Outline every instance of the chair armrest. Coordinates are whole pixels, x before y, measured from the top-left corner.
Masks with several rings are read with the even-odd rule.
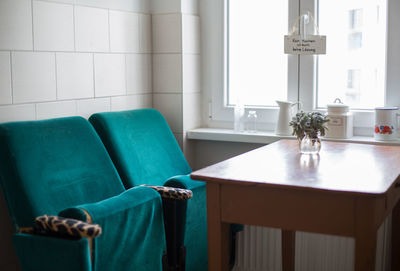
[[[165,186],[174,187],[193,190],[192,191],[205,186],[205,182],[201,181],[198,181],[191,179],[190,175],[180,175],[169,178],[164,184]]]
[[[36,218],[35,221],[35,228],[38,233],[57,237],[68,238],[74,238],[78,239],[83,237],[84,238],[94,238],[98,236],[102,233],[101,227],[97,224],[93,224],[79,220],[68,218],[61,217],[57,216],[52,216],[44,215]]]
[[[165,238],[161,198],[159,194],[153,189],[146,187],[134,187],[118,195],[99,202],[75,206],[67,209],[58,214],[63,217],[72,218],[98,224],[102,227],[103,231],[101,235],[97,238],[93,239],[93,249],[94,269],[99,268],[103,270],[124,270],[129,266],[141,266],[143,270],[161,270],[161,261],[165,244]],[[149,255],[152,255],[154,259],[149,261]]]
[[[149,187],[151,188],[158,192],[162,198],[168,199],[181,200],[187,200],[191,198],[193,194],[191,190],[187,189],[163,186],[143,185],[138,185],[141,186]]]
[[[20,233],[18,233],[13,236],[14,247],[22,270],[32,270],[51,271],[55,270],[62,271],[69,271],[73,270],[80,271],[92,271],[88,241],[88,239],[71,240],[46,236],[35,235]]]

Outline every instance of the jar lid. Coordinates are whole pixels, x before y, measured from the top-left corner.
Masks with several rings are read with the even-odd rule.
[[[336,98],[333,104],[327,104],[328,113],[345,113],[349,111],[349,106],[342,103],[340,99]]]

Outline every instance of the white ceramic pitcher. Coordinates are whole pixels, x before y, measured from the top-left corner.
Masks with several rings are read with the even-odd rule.
[[[300,102],[280,101],[278,99],[276,102],[279,106],[279,112],[278,119],[275,132],[278,135],[283,135],[287,136],[288,135],[292,135],[292,127],[289,126],[289,123],[292,119],[292,107],[295,105],[300,104]]]

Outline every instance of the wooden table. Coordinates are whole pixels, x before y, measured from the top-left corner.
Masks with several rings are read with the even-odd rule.
[[[378,228],[390,212],[395,209],[393,217],[392,256],[392,270],[400,270],[399,260],[400,256],[399,239],[400,225],[399,221],[400,207],[397,203],[400,196],[400,147],[368,145],[348,143],[323,142],[320,155],[301,155],[298,150],[298,143],[294,140],[282,140],[192,173],[192,179],[207,181],[208,242],[209,270],[221,271],[228,270],[228,240],[229,223],[235,223],[282,228],[282,255],[284,271],[294,271],[294,237],[296,229],[300,231],[355,237],[355,271],[375,271],[376,236]]]

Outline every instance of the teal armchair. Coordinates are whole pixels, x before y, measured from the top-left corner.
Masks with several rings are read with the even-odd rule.
[[[193,191],[193,196],[187,203],[186,227],[184,231],[184,244],[186,248],[186,271],[202,271],[207,269],[207,233],[206,210],[206,190],[205,183],[192,180],[189,175],[191,170],[165,119],[156,109],[141,109],[128,111],[99,113],[91,116],[89,120],[92,124],[101,138],[117,169],[126,188],[129,188],[144,184],[153,185],[163,185],[189,189]]]
[[[161,198],[156,191],[148,187],[137,187],[126,190],[102,142],[88,121],[79,117],[72,117],[49,120],[0,124],[0,182],[16,233],[13,237],[14,247],[22,270],[27,271],[48,270],[83,271],[130,270],[141,271],[162,269],[162,255],[165,248],[165,238]],[[94,239],[72,239],[23,233],[24,229],[32,227],[34,218],[46,214],[68,217],[99,224],[102,228],[102,234]]]

